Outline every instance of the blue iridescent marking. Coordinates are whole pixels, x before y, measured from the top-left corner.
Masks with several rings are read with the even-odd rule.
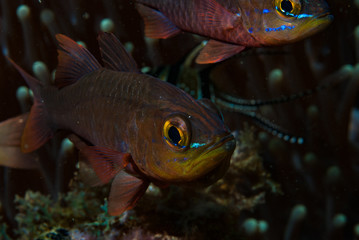
[[[249,34],[250,33],[253,33],[253,27],[252,27],[248,29]]]
[[[266,28],[265,31],[268,32],[277,31],[290,30],[295,28],[295,26],[290,26],[282,25],[282,26],[275,28]]]
[[[192,143],[190,146],[190,148],[197,148],[205,145],[205,143]]]
[[[277,11],[279,11],[287,16],[298,18],[298,19],[305,18],[313,17],[313,15],[309,14],[300,14],[298,15],[291,13],[281,11],[277,6],[275,7]]]
[[[270,10],[268,9],[263,9],[262,13],[264,14],[269,13],[270,13]]]
[[[313,15],[307,14],[301,14],[297,16],[298,19],[305,18],[313,17]]]

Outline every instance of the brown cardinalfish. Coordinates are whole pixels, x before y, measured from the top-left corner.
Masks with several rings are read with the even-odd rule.
[[[167,38],[176,35],[182,31],[194,33],[211,39],[208,42],[195,61],[201,64],[220,62],[242,51],[248,47],[257,47],[281,45],[297,41],[313,34],[324,28],[331,22],[333,18],[329,13],[327,3],[323,0],[210,0],[136,0],[137,4],[137,9],[144,19],[145,27],[145,36],[152,38]]]
[[[196,183],[200,185],[209,184],[223,176],[228,167],[230,159],[235,147],[235,140],[224,123],[220,113],[213,103],[206,99],[196,100],[179,88],[151,76],[143,74],[139,71],[133,58],[129,55],[116,37],[112,34],[102,33],[98,39],[104,67],[93,57],[89,51],[64,35],[56,35],[59,44],[58,63],[54,86],[46,85],[28,74],[21,68],[9,59],[21,74],[34,93],[34,102],[27,120],[21,140],[21,148],[23,152],[28,153],[35,151],[51,138],[57,130],[68,130],[76,136],[74,142],[96,174],[99,182],[93,185],[107,184],[112,180],[111,190],[109,198],[109,214],[118,215],[133,207],[145,192],[150,182],[160,185],[175,184],[192,185]]]

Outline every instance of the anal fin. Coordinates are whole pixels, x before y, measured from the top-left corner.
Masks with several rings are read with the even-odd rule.
[[[160,12],[156,10],[146,6],[142,4],[136,4],[138,10],[141,16],[143,17],[145,25],[145,34],[147,37],[159,39],[165,39],[180,33],[181,30],[174,24],[164,15]]]
[[[226,43],[214,40],[211,39],[201,51],[197,58],[196,59],[196,63],[201,64],[207,64],[219,62],[224,60],[244,50],[245,46],[228,43]]]
[[[108,210],[110,215],[120,215],[125,211],[130,209],[134,207],[137,202],[144,194],[149,185],[149,181],[147,181],[138,177],[134,176],[130,174],[125,171],[120,171],[116,176],[112,183],[111,190],[109,198],[109,208]]]

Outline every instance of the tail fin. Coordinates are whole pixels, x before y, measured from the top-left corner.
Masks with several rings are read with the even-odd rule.
[[[44,101],[41,96],[41,90],[44,84],[27,73],[19,66],[13,61],[9,58],[7,58],[10,63],[16,68],[25,80],[33,92],[34,96],[34,103],[31,109],[21,140],[21,149],[24,153],[28,153],[33,151],[37,149],[42,146],[45,142],[53,136],[54,131],[51,127],[48,120],[48,114],[46,110],[44,105]]]
[[[26,113],[21,115],[7,120],[0,123],[0,165],[13,168],[28,169],[33,169],[38,167],[37,157],[36,153],[26,154],[22,153],[20,149],[21,140],[21,136],[23,132],[25,126],[25,122],[28,117],[28,113]]]

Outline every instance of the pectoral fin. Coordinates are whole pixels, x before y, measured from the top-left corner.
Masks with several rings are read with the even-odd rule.
[[[109,183],[121,170],[125,168],[131,159],[130,154],[126,153],[119,152],[115,150],[109,148],[97,146],[89,146],[76,135],[72,134],[69,138],[80,151],[80,158],[82,162],[80,165],[80,175],[89,179],[84,180],[92,186],[103,185]],[[89,167],[90,166],[97,175],[93,177],[93,173]]]
[[[116,176],[112,183],[111,190],[109,198],[109,208],[108,210],[110,215],[120,215],[125,211],[130,209],[134,207],[138,200],[142,197],[146,190],[149,184],[149,182],[145,180],[135,176],[131,175],[125,171],[120,171]]]
[[[101,181],[102,184],[106,184],[111,181],[116,174],[124,168],[125,168],[131,158],[130,154],[126,153],[122,153],[108,148],[95,146],[88,146],[80,151],[87,159],[91,166],[94,170]]]
[[[137,9],[142,17],[143,17],[145,25],[145,34],[147,37],[159,39],[165,39],[180,33],[181,30],[175,25],[164,15],[160,12],[156,10],[141,4],[136,4],[137,8]]]
[[[202,49],[200,53],[196,59],[196,63],[201,64],[206,64],[219,62],[224,60],[244,50],[245,48],[244,46],[227,43],[222,42],[214,40],[209,40],[205,47]]]

